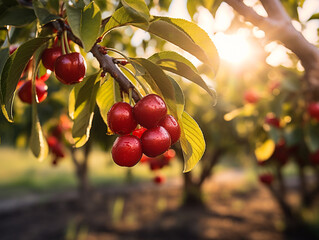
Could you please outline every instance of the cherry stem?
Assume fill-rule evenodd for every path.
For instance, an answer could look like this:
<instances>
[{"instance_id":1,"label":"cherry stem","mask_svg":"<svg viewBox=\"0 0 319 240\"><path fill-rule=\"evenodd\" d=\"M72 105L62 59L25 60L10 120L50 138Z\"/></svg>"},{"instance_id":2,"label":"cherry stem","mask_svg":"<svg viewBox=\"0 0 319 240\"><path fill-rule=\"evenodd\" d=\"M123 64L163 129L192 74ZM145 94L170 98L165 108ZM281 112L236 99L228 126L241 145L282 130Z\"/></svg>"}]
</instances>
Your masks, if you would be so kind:
<instances>
[{"instance_id":1,"label":"cherry stem","mask_svg":"<svg viewBox=\"0 0 319 240\"><path fill-rule=\"evenodd\" d=\"M71 53L70 47L68 43L67 32L68 31L64 31L63 33L64 37L64 41L66 48L66 50L68 54Z\"/></svg>"},{"instance_id":2,"label":"cherry stem","mask_svg":"<svg viewBox=\"0 0 319 240\"><path fill-rule=\"evenodd\" d=\"M61 45L62 47L62 52L64 56L66 54L65 43L64 39L65 37L63 33L61 37L62 37Z\"/></svg>"},{"instance_id":3,"label":"cherry stem","mask_svg":"<svg viewBox=\"0 0 319 240\"><path fill-rule=\"evenodd\" d=\"M129 92L128 96L129 94L129 104L132 105L132 90L133 92L132 88L129 88L128 94Z\"/></svg>"}]
</instances>

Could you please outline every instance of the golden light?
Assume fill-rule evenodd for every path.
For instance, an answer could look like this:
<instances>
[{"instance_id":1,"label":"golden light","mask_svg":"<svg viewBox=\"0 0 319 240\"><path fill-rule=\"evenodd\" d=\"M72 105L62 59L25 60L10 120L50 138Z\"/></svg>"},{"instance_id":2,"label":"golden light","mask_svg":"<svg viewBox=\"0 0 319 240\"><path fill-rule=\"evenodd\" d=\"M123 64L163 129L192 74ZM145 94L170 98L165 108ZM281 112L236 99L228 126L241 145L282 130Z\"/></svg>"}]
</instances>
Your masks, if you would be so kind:
<instances>
[{"instance_id":1,"label":"golden light","mask_svg":"<svg viewBox=\"0 0 319 240\"><path fill-rule=\"evenodd\" d=\"M252 56L252 50L250 45L247 39L245 32L238 31L237 33L229 35L225 34L221 32L216 34L213 39L219 53L220 58L234 65L240 65L240 64L245 62L251 58Z\"/></svg>"}]
</instances>

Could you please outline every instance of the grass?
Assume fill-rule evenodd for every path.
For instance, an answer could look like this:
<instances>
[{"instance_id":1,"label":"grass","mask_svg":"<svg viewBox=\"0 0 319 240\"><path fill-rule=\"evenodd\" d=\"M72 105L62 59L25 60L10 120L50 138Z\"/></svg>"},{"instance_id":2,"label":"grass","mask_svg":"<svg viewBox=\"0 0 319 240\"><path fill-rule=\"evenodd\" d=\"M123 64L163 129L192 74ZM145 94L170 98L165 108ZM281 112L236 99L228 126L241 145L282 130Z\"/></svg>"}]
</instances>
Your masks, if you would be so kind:
<instances>
[{"instance_id":1,"label":"grass","mask_svg":"<svg viewBox=\"0 0 319 240\"><path fill-rule=\"evenodd\" d=\"M25 194L32 193L51 192L72 189L77 186L77 181L75 175L73 164L69 155L64 159L59 162L58 166L52 166L50 156L43 162L37 161L29 150L16 149L8 147L0 147L0 197L3 198L13 196L19 196ZM113 163L109 152L105 152L100 150L94 149L89 156L89 170L90 182L96 186L111 184L120 184L125 183L128 169L120 167ZM156 173L150 171L147 164L139 164L131 169L133 177L133 181L151 181ZM172 167L166 167L160 172L167 177L177 176L182 172L182 167L177 160L172 162Z\"/></svg>"}]
</instances>

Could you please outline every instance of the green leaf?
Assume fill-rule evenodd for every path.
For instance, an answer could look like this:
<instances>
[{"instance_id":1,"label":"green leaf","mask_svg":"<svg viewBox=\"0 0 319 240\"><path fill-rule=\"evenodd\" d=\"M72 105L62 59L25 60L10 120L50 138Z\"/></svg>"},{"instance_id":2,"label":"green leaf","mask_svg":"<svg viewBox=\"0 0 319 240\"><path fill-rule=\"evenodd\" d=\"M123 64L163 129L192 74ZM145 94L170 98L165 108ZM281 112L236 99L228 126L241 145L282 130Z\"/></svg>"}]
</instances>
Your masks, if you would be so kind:
<instances>
[{"instance_id":1,"label":"green leaf","mask_svg":"<svg viewBox=\"0 0 319 240\"><path fill-rule=\"evenodd\" d=\"M206 32L194 23L188 21L183 19L179 19L164 17L154 17L147 28L143 25L135 24L135 26L142 28L142 29L162 38L178 46L193 55L201 61L209 66L216 74L219 64L219 57L215 46L210 38Z\"/></svg>"},{"instance_id":2,"label":"green leaf","mask_svg":"<svg viewBox=\"0 0 319 240\"><path fill-rule=\"evenodd\" d=\"M84 7L84 9L78 8L73 7L68 4L66 8L68 17L68 21L73 32L77 37L81 39L85 52L89 52L99 36L100 27L101 21L101 13L99 7L92 1L90 4Z\"/></svg>"},{"instance_id":3,"label":"green leaf","mask_svg":"<svg viewBox=\"0 0 319 240\"><path fill-rule=\"evenodd\" d=\"M12 122L13 118L12 113L12 107L14 96L15 91L21 75L24 69L32 56L38 48L51 39L52 38L36 38L26 42L19 47L14 53L10 55L6 62L3 70L1 74L1 79L0 81L2 97L1 102L1 108L4 115L8 121Z\"/></svg>"},{"instance_id":4,"label":"green leaf","mask_svg":"<svg viewBox=\"0 0 319 240\"><path fill-rule=\"evenodd\" d=\"M48 154L48 147L47 142L44 136L38 117L37 110L37 105L35 101L33 101L32 106L32 125L30 141L30 148L35 157L40 161L42 161Z\"/></svg>"},{"instance_id":5,"label":"green leaf","mask_svg":"<svg viewBox=\"0 0 319 240\"><path fill-rule=\"evenodd\" d=\"M206 82L202 79L194 65L188 60L179 54L175 52L171 51L163 51L165 52L160 52L153 55L148 59L162 67L163 69L179 75L193 82L201 87L205 90L214 98L216 98L216 92L210 87L206 84Z\"/></svg>"},{"instance_id":6,"label":"green leaf","mask_svg":"<svg viewBox=\"0 0 319 240\"><path fill-rule=\"evenodd\" d=\"M42 3L40 0L33 0L33 5L34 11L37 17L38 18L41 25L44 25L54 20L58 19L62 18L61 17L50 13L47 9Z\"/></svg>"},{"instance_id":7,"label":"green leaf","mask_svg":"<svg viewBox=\"0 0 319 240\"><path fill-rule=\"evenodd\" d=\"M107 125L107 114L109 110L113 105L115 103L114 96L114 79L110 77L105 83L101 85L97 93L96 101L100 111L100 113L106 125Z\"/></svg>"},{"instance_id":8,"label":"green leaf","mask_svg":"<svg viewBox=\"0 0 319 240\"><path fill-rule=\"evenodd\" d=\"M33 9L26 8L19 6L15 6L5 10L5 11L1 13L0 18L0 26L3 26L8 25L20 27L28 24L32 22L36 19Z\"/></svg>"},{"instance_id":9,"label":"green leaf","mask_svg":"<svg viewBox=\"0 0 319 240\"><path fill-rule=\"evenodd\" d=\"M127 12L132 18L138 20L136 21L141 21L148 22L150 18L149 10L144 0L121 0L121 2L123 6Z\"/></svg>"},{"instance_id":10,"label":"green leaf","mask_svg":"<svg viewBox=\"0 0 319 240\"><path fill-rule=\"evenodd\" d=\"M5 63L9 56L9 48L7 47L5 48L0 48L0 60L1 58L0 65L0 77L2 72L2 71L4 67Z\"/></svg>"},{"instance_id":11,"label":"green leaf","mask_svg":"<svg viewBox=\"0 0 319 240\"><path fill-rule=\"evenodd\" d=\"M72 130L72 135L75 141L75 147L81 147L86 143L89 138L91 126L93 118L96 99L97 92L99 88L100 84L100 72L90 76L85 77L83 81L75 86L72 90L70 94L69 103L69 113L70 117L74 120L74 124Z\"/></svg>"},{"instance_id":12,"label":"green leaf","mask_svg":"<svg viewBox=\"0 0 319 240\"><path fill-rule=\"evenodd\" d=\"M306 126L305 133L305 140L308 147L310 151L311 152L313 153L319 150L319 136L318 134L319 130L319 126L318 124L314 125L310 124Z\"/></svg>"},{"instance_id":13,"label":"green leaf","mask_svg":"<svg viewBox=\"0 0 319 240\"><path fill-rule=\"evenodd\" d=\"M206 146L203 134L200 128L194 119L187 113L183 112L181 121L179 119L179 123L181 127L181 136L180 141L183 153L184 159L184 168L183 173L187 172L193 169L198 162L202 157L205 151Z\"/></svg>"},{"instance_id":14,"label":"green leaf","mask_svg":"<svg viewBox=\"0 0 319 240\"><path fill-rule=\"evenodd\" d=\"M110 31L115 28L126 25L130 23L138 22L133 18L129 15L124 7L120 7L122 8L117 9L112 15L110 19L107 23L104 28L104 34L108 33Z\"/></svg>"},{"instance_id":15,"label":"green leaf","mask_svg":"<svg viewBox=\"0 0 319 240\"><path fill-rule=\"evenodd\" d=\"M314 20L315 19L319 19L319 13L316 13L312 15L307 21Z\"/></svg>"},{"instance_id":16,"label":"green leaf","mask_svg":"<svg viewBox=\"0 0 319 240\"><path fill-rule=\"evenodd\" d=\"M164 98L172 114L176 115L176 101L175 96L174 87L172 83L167 76L160 67L155 64L149 60L142 58L131 58L131 61L138 65L139 65L145 69L145 75L143 75L143 77L147 82L153 90L155 92Z\"/></svg>"},{"instance_id":17,"label":"green leaf","mask_svg":"<svg viewBox=\"0 0 319 240\"><path fill-rule=\"evenodd\" d=\"M172 84L174 87L175 97L176 103L174 107L176 108L176 115L174 117L177 119L181 119L184 111L185 105L185 98L182 90L178 83L171 77L169 76L167 76L170 80Z\"/></svg>"}]
</instances>

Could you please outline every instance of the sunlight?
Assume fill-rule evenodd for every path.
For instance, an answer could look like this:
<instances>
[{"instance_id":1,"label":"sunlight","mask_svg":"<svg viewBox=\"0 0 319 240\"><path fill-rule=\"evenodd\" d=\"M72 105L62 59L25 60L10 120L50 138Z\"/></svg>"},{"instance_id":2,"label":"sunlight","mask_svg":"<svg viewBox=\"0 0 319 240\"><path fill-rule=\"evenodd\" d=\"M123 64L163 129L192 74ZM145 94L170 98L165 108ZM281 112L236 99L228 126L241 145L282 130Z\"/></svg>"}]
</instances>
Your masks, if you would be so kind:
<instances>
[{"instance_id":1,"label":"sunlight","mask_svg":"<svg viewBox=\"0 0 319 240\"><path fill-rule=\"evenodd\" d=\"M246 62L250 58L252 54L252 50L250 45L247 39L246 33L242 31L238 31L237 33L229 35L225 34L221 32L216 34L213 39L219 52L220 58L226 61L235 65L239 65L244 62Z\"/></svg>"}]
</instances>

